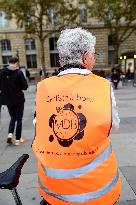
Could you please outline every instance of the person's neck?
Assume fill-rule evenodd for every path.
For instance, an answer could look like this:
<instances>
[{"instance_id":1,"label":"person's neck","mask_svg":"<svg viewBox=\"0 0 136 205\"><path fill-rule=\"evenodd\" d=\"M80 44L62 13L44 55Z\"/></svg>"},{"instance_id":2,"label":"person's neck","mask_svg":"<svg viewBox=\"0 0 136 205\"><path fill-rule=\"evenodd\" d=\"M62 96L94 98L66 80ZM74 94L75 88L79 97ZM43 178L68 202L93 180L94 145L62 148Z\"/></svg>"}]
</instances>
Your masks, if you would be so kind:
<instances>
[{"instance_id":1,"label":"person's neck","mask_svg":"<svg viewBox=\"0 0 136 205\"><path fill-rule=\"evenodd\" d=\"M17 66L9 65L9 67L13 70L15 70L19 68Z\"/></svg>"},{"instance_id":2,"label":"person's neck","mask_svg":"<svg viewBox=\"0 0 136 205\"><path fill-rule=\"evenodd\" d=\"M63 66L58 70L65 71L63 70L74 68L84 69L86 68L79 64L68 64Z\"/></svg>"}]
</instances>

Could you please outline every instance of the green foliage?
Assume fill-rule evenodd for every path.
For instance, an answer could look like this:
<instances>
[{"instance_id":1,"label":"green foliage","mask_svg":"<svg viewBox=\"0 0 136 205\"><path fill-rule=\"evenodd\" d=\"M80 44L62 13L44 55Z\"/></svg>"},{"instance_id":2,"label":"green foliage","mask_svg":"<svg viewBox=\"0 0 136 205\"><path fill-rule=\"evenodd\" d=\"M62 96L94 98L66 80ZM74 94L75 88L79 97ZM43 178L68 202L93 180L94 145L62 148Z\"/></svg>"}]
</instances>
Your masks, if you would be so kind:
<instances>
[{"instance_id":1,"label":"green foliage","mask_svg":"<svg viewBox=\"0 0 136 205\"><path fill-rule=\"evenodd\" d=\"M120 38L116 38L122 43L129 35L128 36L129 32L131 34L136 28L136 5L135 0L92 0L93 4L89 7L90 11L90 15L97 18L101 21L104 22L105 26L109 28L112 31L110 32L118 33L123 28L125 29L123 33L125 35L121 35Z\"/></svg>"},{"instance_id":2,"label":"green foliage","mask_svg":"<svg viewBox=\"0 0 136 205\"><path fill-rule=\"evenodd\" d=\"M21 27L25 27L27 32L32 33L38 34L41 30L46 29L50 29L48 28L52 27L54 31L56 29L58 30L64 26L69 25L74 22L78 14L78 10L70 0L66 0L66 4L64 0L22 0L24 1L16 0L0 0L0 6L1 10L5 11L7 19L11 19L14 17L16 18L18 26ZM51 18L50 14L55 16L52 16L52 22L51 23ZM54 13L49 13L52 11ZM57 17L54 20L53 18Z\"/></svg>"},{"instance_id":3,"label":"green foliage","mask_svg":"<svg viewBox=\"0 0 136 205\"><path fill-rule=\"evenodd\" d=\"M116 52L115 55L118 56L119 46L120 48L121 43L125 41L136 29L136 4L135 0L92 0L92 2L91 6L88 6L88 9L91 17L94 17L98 19L99 21L104 23L105 27L107 27L110 31L111 36L112 36L114 47Z\"/></svg>"},{"instance_id":4,"label":"green foliage","mask_svg":"<svg viewBox=\"0 0 136 205\"><path fill-rule=\"evenodd\" d=\"M0 0L0 10L4 11L6 15L6 18L10 20L12 18L16 19L17 25L21 28L25 28L26 32L31 34L35 34L39 39L41 47L41 62L43 69L45 69L44 54L44 42L47 37L51 34L55 32L59 32L63 27L71 25L76 24L76 19L79 13L78 9L74 4L72 0L19 0Z\"/></svg>"}]
</instances>

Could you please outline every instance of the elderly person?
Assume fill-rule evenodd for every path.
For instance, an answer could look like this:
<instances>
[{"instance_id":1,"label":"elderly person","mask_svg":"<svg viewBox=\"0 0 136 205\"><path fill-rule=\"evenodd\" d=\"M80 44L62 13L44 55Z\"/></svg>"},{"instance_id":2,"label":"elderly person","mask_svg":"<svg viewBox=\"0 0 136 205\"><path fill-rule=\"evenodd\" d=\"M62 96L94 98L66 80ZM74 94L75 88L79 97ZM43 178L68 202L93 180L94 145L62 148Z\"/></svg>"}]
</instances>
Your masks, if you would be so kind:
<instances>
[{"instance_id":1,"label":"elderly person","mask_svg":"<svg viewBox=\"0 0 136 205\"><path fill-rule=\"evenodd\" d=\"M119 119L113 92L109 81L101 77L94 75L91 71L95 63L95 48L96 38L89 32L80 28L62 30L57 43L59 54L61 67L59 75L43 80L39 83L37 88L36 103L36 135L32 145L33 150L38 160L38 187L40 194L43 198L41 204L62 205L112 205L116 203L120 194L120 188L121 184L116 159L110 143L109 136L111 129L117 130L119 126Z\"/></svg>"}]
</instances>

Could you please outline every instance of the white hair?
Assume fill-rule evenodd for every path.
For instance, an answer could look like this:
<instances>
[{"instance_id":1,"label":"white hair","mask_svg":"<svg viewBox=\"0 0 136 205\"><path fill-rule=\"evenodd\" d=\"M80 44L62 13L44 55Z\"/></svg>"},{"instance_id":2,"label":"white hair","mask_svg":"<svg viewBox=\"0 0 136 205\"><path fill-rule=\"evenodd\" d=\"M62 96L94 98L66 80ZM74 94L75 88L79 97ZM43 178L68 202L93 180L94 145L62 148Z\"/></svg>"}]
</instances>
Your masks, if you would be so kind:
<instances>
[{"instance_id":1,"label":"white hair","mask_svg":"<svg viewBox=\"0 0 136 205\"><path fill-rule=\"evenodd\" d=\"M95 52L96 37L94 36L88 31L81 28L76 28L72 29L66 29L62 31L59 38L57 42L57 46L59 53L61 67L62 66L70 64L77 64L81 65L83 63L82 60L82 54L85 52L91 53L91 54Z\"/></svg>"}]
</instances>

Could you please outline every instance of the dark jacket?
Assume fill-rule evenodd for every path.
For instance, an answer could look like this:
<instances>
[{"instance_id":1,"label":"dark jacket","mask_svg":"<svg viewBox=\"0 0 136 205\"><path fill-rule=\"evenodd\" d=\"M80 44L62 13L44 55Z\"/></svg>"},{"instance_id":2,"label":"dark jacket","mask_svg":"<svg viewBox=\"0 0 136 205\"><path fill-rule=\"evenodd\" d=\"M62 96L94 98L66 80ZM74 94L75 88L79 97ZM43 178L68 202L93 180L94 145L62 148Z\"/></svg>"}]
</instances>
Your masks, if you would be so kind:
<instances>
[{"instance_id":1,"label":"dark jacket","mask_svg":"<svg viewBox=\"0 0 136 205\"><path fill-rule=\"evenodd\" d=\"M23 94L22 90L26 90L28 87L27 82L22 71L17 69L16 70L12 70L8 67L9 68L4 68L1 70L0 71L0 105L9 105L16 104L20 103L25 102L24 93Z\"/></svg>"},{"instance_id":2,"label":"dark jacket","mask_svg":"<svg viewBox=\"0 0 136 205\"><path fill-rule=\"evenodd\" d=\"M120 75L117 73L113 73L111 76L112 82L117 82L117 84L120 80Z\"/></svg>"}]
</instances>

